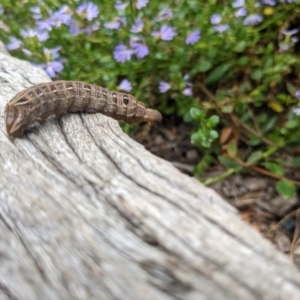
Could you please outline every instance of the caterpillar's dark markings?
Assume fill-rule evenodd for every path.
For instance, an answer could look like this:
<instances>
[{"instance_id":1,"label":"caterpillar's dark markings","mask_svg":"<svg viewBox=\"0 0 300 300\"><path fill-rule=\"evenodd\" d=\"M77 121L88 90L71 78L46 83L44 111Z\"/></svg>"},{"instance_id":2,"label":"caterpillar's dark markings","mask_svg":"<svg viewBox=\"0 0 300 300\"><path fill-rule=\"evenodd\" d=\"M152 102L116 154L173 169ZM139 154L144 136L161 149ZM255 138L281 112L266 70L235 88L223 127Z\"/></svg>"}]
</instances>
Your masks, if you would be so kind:
<instances>
[{"instance_id":1,"label":"caterpillar's dark markings","mask_svg":"<svg viewBox=\"0 0 300 300\"><path fill-rule=\"evenodd\" d=\"M73 89L74 88L72 84L69 83L67 84L66 85L67 90Z\"/></svg>"},{"instance_id":2,"label":"caterpillar's dark markings","mask_svg":"<svg viewBox=\"0 0 300 300\"><path fill-rule=\"evenodd\" d=\"M75 112L84 110L89 113L101 112L114 118L119 120L123 120L128 123L145 121L152 125L163 118L158 111L146 107L132 95L115 92L113 92L99 86L73 81L54 81L33 86L19 93L6 105L5 112L5 120L7 133L15 137L20 137L27 128L37 120L45 120L48 116L53 115L60 116L67 112ZM123 109L121 105L128 105L128 109ZM123 102L118 103L118 99L122 99Z\"/></svg>"},{"instance_id":3,"label":"caterpillar's dark markings","mask_svg":"<svg viewBox=\"0 0 300 300\"><path fill-rule=\"evenodd\" d=\"M44 93L48 93L48 89L47 86L43 86L42 89Z\"/></svg>"},{"instance_id":4,"label":"caterpillar's dark markings","mask_svg":"<svg viewBox=\"0 0 300 300\"><path fill-rule=\"evenodd\" d=\"M129 102L129 99L127 95L124 95L123 98L123 102L126 106Z\"/></svg>"}]
</instances>

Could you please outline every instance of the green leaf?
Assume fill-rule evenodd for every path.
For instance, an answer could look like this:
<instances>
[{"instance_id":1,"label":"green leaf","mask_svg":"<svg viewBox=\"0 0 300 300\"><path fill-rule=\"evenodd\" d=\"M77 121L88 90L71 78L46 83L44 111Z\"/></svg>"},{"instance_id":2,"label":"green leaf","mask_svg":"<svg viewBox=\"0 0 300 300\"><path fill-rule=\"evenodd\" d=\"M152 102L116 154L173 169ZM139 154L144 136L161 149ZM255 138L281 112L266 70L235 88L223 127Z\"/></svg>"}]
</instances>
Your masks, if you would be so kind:
<instances>
[{"instance_id":1,"label":"green leaf","mask_svg":"<svg viewBox=\"0 0 300 300\"><path fill-rule=\"evenodd\" d=\"M227 72L232 68L232 64L231 62L227 62L220 65L212 71L208 77L207 77L205 81L207 84L212 83L217 81Z\"/></svg>"},{"instance_id":2,"label":"green leaf","mask_svg":"<svg viewBox=\"0 0 300 300\"><path fill-rule=\"evenodd\" d=\"M240 53L244 51L247 46L247 43L245 41L241 41L237 43L234 48L233 51L238 52Z\"/></svg>"},{"instance_id":3,"label":"green leaf","mask_svg":"<svg viewBox=\"0 0 300 300\"><path fill-rule=\"evenodd\" d=\"M254 69L251 74L250 77L254 80L260 80L262 78L263 74L262 70L260 69Z\"/></svg>"},{"instance_id":4,"label":"green leaf","mask_svg":"<svg viewBox=\"0 0 300 300\"><path fill-rule=\"evenodd\" d=\"M286 128L291 129L297 128L299 125L299 120L295 118L291 120L290 120L285 123Z\"/></svg>"},{"instance_id":5,"label":"green leaf","mask_svg":"<svg viewBox=\"0 0 300 300\"><path fill-rule=\"evenodd\" d=\"M288 82L286 86L288 91L289 91L290 95L294 97L297 90L297 88L295 86Z\"/></svg>"},{"instance_id":6,"label":"green leaf","mask_svg":"<svg viewBox=\"0 0 300 300\"><path fill-rule=\"evenodd\" d=\"M229 104L224 106L221 108L221 109L223 113L232 113L232 112L234 108L235 107L231 104Z\"/></svg>"},{"instance_id":7,"label":"green leaf","mask_svg":"<svg viewBox=\"0 0 300 300\"><path fill-rule=\"evenodd\" d=\"M191 108L190 110L190 114L193 119L198 120L202 119L205 115L203 111L204 110L202 110L198 108Z\"/></svg>"},{"instance_id":8,"label":"green leaf","mask_svg":"<svg viewBox=\"0 0 300 300\"><path fill-rule=\"evenodd\" d=\"M205 140L201 142L201 145L205 148L210 148L211 146L211 142L209 140Z\"/></svg>"},{"instance_id":9,"label":"green leaf","mask_svg":"<svg viewBox=\"0 0 300 300\"><path fill-rule=\"evenodd\" d=\"M191 137L191 143L195 145L199 143L200 143L201 139L201 138L198 133L199 132L196 132L192 134Z\"/></svg>"},{"instance_id":10,"label":"green leaf","mask_svg":"<svg viewBox=\"0 0 300 300\"><path fill-rule=\"evenodd\" d=\"M216 126L218 123L219 125L220 119L220 117L216 115L214 115L210 117L209 116L208 123L212 128Z\"/></svg>"},{"instance_id":11,"label":"green leaf","mask_svg":"<svg viewBox=\"0 0 300 300\"><path fill-rule=\"evenodd\" d=\"M205 72L212 68L212 63L208 60L204 58L201 58L199 61L199 62L196 67L197 71L200 72Z\"/></svg>"},{"instance_id":12,"label":"green leaf","mask_svg":"<svg viewBox=\"0 0 300 300\"><path fill-rule=\"evenodd\" d=\"M252 153L248 158L246 163L248 166L253 165L261 159L262 155L262 151L256 151Z\"/></svg>"},{"instance_id":13,"label":"green leaf","mask_svg":"<svg viewBox=\"0 0 300 300\"><path fill-rule=\"evenodd\" d=\"M215 130L210 130L209 135L210 139L214 140L218 138L219 136L218 132Z\"/></svg>"},{"instance_id":14,"label":"green leaf","mask_svg":"<svg viewBox=\"0 0 300 300\"><path fill-rule=\"evenodd\" d=\"M279 164L274 162L266 162L265 166L268 170L277 175L283 175L284 171L283 167Z\"/></svg>"},{"instance_id":15,"label":"green leaf","mask_svg":"<svg viewBox=\"0 0 300 300\"><path fill-rule=\"evenodd\" d=\"M224 166L228 168L236 168L240 167L240 165L234 161L227 157L223 156L218 156L218 159L220 163Z\"/></svg>"},{"instance_id":16,"label":"green leaf","mask_svg":"<svg viewBox=\"0 0 300 300\"><path fill-rule=\"evenodd\" d=\"M262 124L263 123L265 123L269 117L268 116L266 113L261 112L260 114L256 116L256 121Z\"/></svg>"},{"instance_id":17,"label":"green leaf","mask_svg":"<svg viewBox=\"0 0 300 300\"><path fill-rule=\"evenodd\" d=\"M291 182L287 180L280 180L276 182L276 189L279 194L285 199L287 200L291 198L294 194L296 190L295 185Z\"/></svg>"},{"instance_id":18,"label":"green leaf","mask_svg":"<svg viewBox=\"0 0 300 300\"><path fill-rule=\"evenodd\" d=\"M277 121L277 116L272 116L274 117L269 118L265 124L264 125L263 127L262 125L261 131L265 133L271 130L275 125Z\"/></svg>"},{"instance_id":19,"label":"green leaf","mask_svg":"<svg viewBox=\"0 0 300 300\"><path fill-rule=\"evenodd\" d=\"M262 137L252 136L251 136L249 141L249 145L254 146L260 145L262 142Z\"/></svg>"},{"instance_id":20,"label":"green leaf","mask_svg":"<svg viewBox=\"0 0 300 300\"><path fill-rule=\"evenodd\" d=\"M295 167L299 167L300 165L300 157L296 157L293 159L292 166Z\"/></svg>"},{"instance_id":21,"label":"green leaf","mask_svg":"<svg viewBox=\"0 0 300 300\"><path fill-rule=\"evenodd\" d=\"M289 98L289 96L288 95L283 93L279 93L278 95L277 93L277 99L283 102L288 102Z\"/></svg>"},{"instance_id":22,"label":"green leaf","mask_svg":"<svg viewBox=\"0 0 300 300\"><path fill-rule=\"evenodd\" d=\"M272 67L274 62L273 57L269 56L269 57L265 59L264 66L263 66L265 70Z\"/></svg>"},{"instance_id":23,"label":"green leaf","mask_svg":"<svg viewBox=\"0 0 300 300\"><path fill-rule=\"evenodd\" d=\"M239 58L237 63L239 64L237 65L244 66L245 66L249 64L249 56L243 55L243 56Z\"/></svg>"},{"instance_id":24,"label":"green leaf","mask_svg":"<svg viewBox=\"0 0 300 300\"><path fill-rule=\"evenodd\" d=\"M229 156L234 157L236 157L237 152L237 148L236 141L232 140L231 140L228 145L227 148L227 154L228 152Z\"/></svg>"},{"instance_id":25,"label":"green leaf","mask_svg":"<svg viewBox=\"0 0 300 300\"><path fill-rule=\"evenodd\" d=\"M174 73L178 75L180 72L181 66L177 64L173 64L169 66L169 71L172 75Z\"/></svg>"}]
</instances>

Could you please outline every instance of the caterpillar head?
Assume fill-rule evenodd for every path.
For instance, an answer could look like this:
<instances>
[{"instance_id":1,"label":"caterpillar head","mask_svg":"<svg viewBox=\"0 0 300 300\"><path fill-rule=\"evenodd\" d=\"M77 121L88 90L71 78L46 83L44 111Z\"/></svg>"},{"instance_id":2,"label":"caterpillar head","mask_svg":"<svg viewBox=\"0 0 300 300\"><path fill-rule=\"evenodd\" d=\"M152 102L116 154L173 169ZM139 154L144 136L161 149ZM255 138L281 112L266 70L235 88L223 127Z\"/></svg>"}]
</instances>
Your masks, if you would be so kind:
<instances>
[{"instance_id":1,"label":"caterpillar head","mask_svg":"<svg viewBox=\"0 0 300 300\"><path fill-rule=\"evenodd\" d=\"M23 133L27 126L25 119L25 113L16 106L12 105L8 103L5 110L5 115L6 113L5 120L7 133L15 137L19 137L23 135Z\"/></svg>"}]
</instances>

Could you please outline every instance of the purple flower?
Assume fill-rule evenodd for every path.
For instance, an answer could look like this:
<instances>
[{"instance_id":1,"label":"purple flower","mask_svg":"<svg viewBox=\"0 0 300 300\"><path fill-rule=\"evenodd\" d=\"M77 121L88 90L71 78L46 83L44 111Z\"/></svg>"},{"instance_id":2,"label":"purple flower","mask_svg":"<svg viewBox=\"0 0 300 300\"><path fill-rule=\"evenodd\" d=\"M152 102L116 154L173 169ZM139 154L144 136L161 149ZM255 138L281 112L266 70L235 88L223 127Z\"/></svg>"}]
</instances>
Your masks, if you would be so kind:
<instances>
[{"instance_id":1,"label":"purple flower","mask_svg":"<svg viewBox=\"0 0 300 300\"><path fill-rule=\"evenodd\" d=\"M297 43L299 41L298 37L292 37L291 39L292 43Z\"/></svg>"},{"instance_id":2,"label":"purple flower","mask_svg":"<svg viewBox=\"0 0 300 300\"><path fill-rule=\"evenodd\" d=\"M63 5L62 7L51 15L49 19L50 19L51 25L55 27L60 27L62 23L68 25L71 19L71 15L69 14L70 10L68 6L67 5Z\"/></svg>"},{"instance_id":3,"label":"purple flower","mask_svg":"<svg viewBox=\"0 0 300 300\"><path fill-rule=\"evenodd\" d=\"M162 9L159 13L157 19L156 17L156 21L159 22L163 20L168 20L172 18L173 14L170 8L166 8Z\"/></svg>"},{"instance_id":4,"label":"purple flower","mask_svg":"<svg viewBox=\"0 0 300 300\"><path fill-rule=\"evenodd\" d=\"M40 20L36 22L37 26L39 32L46 31L44 30L49 31L54 27L60 27L62 24L69 25L69 24L71 20L70 10L68 6L67 5L63 5L60 9L55 12L48 18L44 20ZM39 11L36 8L35 11ZM37 14L37 18L39 18L38 16Z\"/></svg>"},{"instance_id":5,"label":"purple flower","mask_svg":"<svg viewBox=\"0 0 300 300\"><path fill-rule=\"evenodd\" d=\"M277 3L273 0L262 0L262 4L273 6L277 5L275 4Z\"/></svg>"},{"instance_id":6,"label":"purple flower","mask_svg":"<svg viewBox=\"0 0 300 300\"><path fill-rule=\"evenodd\" d=\"M152 32L152 36L159 38L163 40L172 40L176 33L173 29L173 28L167 25L162 25L160 31L154 31Z\"/></svg>"},{"instance_id":7,"label":"purple flower","mask_svg":"<svg viewBox=\"0 0 300 300\"><path fill-rule=\"evenodd\" d=\"M186 87L182 92L183 95L188 96L193 96L193 94L192 87Z\"/></svg>"},{"instance_id":8,"label":"purple flower","mask_svg":"<svg viewBox=\"0 0 300 300\"><path fill-rule=\"evenodd\" d=\"M263 18L261 15L257 14L252 14L248 16L247 16L244 20L243 24L247 26L249 25L250 26L254 26L262 22Z\"/></svg>"},{"instance_id":9,"label":"purple flower","mask_svg":"<svg viewBox=\"0 0 300 300\"><path fill-rule=\"evenodd\" d=\"M38 31L42 31L46 30L48 31L52 30L52 22L50 18L47 18L49 19L37 21L36 23Z\"/></svg>"},{"instance_id":10,"label":"purple flower","mask_svg":"<svg viewBox=\"0 0 300 300\"><path fill-rule=\"evenodd\" d=\"M294 108L293 111L297 116L300 116L300 107L296 108Z\"/></svg>"},{"instance_id":11,"label":"purple flower","mask_svg":"<svg viewBox=\"0 0 300 300\"><path fill-rule=\"evenodd\" d=\"M43 49L44 54L48 61L50 60L50 58L54 59L59 57L59 53L58 53L61 48L59 45L58 47L57 47L50 49L49 49L45 47Z\"/></svg>"},{"instance_id":12,"label":"purple flower","mask_svg":"<svg viewBox=\"0 0 300 300\"><path fill-rule=\"evenodd\" d=\"M242 7L245 3L245 1L243 0L237 0L232 3L232 7L235 8Z\"/></svg>"},{"instance_id":13,"label":"purple flower","mask_svg":"<svg viewBox=\"0 0 300 300\"><path fill-rule=\"evenodd\" d=\"M132 26L130 32L134 33L138 33L142 31L144 24L142 19L137 19L135 23Z\"/></svg>"},{"instance_id":14,"label":"purple flower","mask_svg":"<svg viewBox=\"0 0 300 300\"><path fill-rule=\"evenodd\" d=\"M92 32L98 30L100 26L100 23L101 22L97 21L95 23L85 27L79 27L79 26L76 22L76 21L72 19L70 22L69 27L70 31L72 35L76 36L80 33L78 32L83 32L87 34L87 35L91 35Z\"/></svg>"},{"instance_id":15,"label":"purple flower","mask_svg":"<svg viewBox=\"0 0 300 300\"><path fill-rule=\"evenodd\" d=\"M216 13L212 15L210 19L211 23L211 24L215 25L220 24L221 20L221 15Z\"/></svg>"},{"instance_id":16,"label":"purple flower","mask_svg":"<svg viewBox=\"0 0 300 300\"><path fill-rule=\"evenodd\" d=\"M60 73L63 69L63 60L54 60L59 57L59 53L58 53L61 48L62 47L56 47L51 49L45 48L43 50L44 54L46 58L47 62L46 64L42 65L42 67L47 73L51 78L55 77L56 73Z\"/></svg>"},{"instance_id":17,"label":"purple flower","mask_svg":"<svg viewBox=\"0 0 300 300\"><path fill-rule=\"evenodd\" d=\"M122 17L119 17L120 22L125 26L127 23L126 17L124 16L120 16Z\"/></svg>"},{"instance_id":18,"label":"purple flower","mask_svg":"<svg viewBox=\"0 0 300 300\"><path fill-rule=\"evenodd\" d=\"M98 30L100 26L100 22L98 21L95 22L95 23L86 27L81 28L80 31L86 33L87 35L91 35L93 31L97 31Z\"/></svg>"},{"instance_id":19,"label":"purple flower","mask_svg":"<svg viewBox=\"0 0 300 300\"><path fill-rule=\"evenodd\" d=\"M106 22L104 23L104 27L108 29L118 29L120 26L120 21L118 20L117 20L110 22Z\"/></svg>"},{"instance_id":20,"label":"purple flower","mask_svg":"<svg viewBox=\"0 0 300 300\"><path fill-rule=\"evenodd\" d=\"M126 25L127 23L126 18L124 17L117 17L115 18L114 19L114 20L110 22L106 22L104 23L104 27L108 29L116 29L120 28L121 24Z\"/></svg>"},{"instance_id":21,"label":"purple flower","mask_svg":"<svg viewBox=\"0 0 300 300\"><path fill-rule=\"evenodd\" d=\"M3 14L4 10L1 4L0 5L0 14Z\"/></svg>"},{"instance_id":22,"label":"purple flower","mask_svg":"<svg viewBox=\"0 0 300 300\"><path fill-rule=\"evenodd\" d=\"M139 42L134 42L130 45L132 46L133 53L136 54L137 58L142 58L148 55L149 54L149 50L147 45Z\"/></svg>"},{"instance_id":23,"label":"purple flower","mask_svg":"<svg viewBox=\"0 0 300 300\"><path fill-rule=\"evenodd\" d=\"M116 10L120 11L125 10L128 5L128 2L124 3L123 3L120 1L116 1L115 8Z\"/></svg>"},{"instance_id":24,"label":"purple flower","mask_svg":"<svg viewBox=\"0 0 300 300\"><path fill-rule=\"evenodd\" d=\"M129 80L127 79L123 79L120 83L118 87L118 89L122 90L126 92L130 92L132 90L132 86Z\"/></svg>"},{"instance_id":25,"label":"purple flower","mask_svg":"<svg viewBox=\"0 0 300 300\"><path fill-rule=\"evenodd\" d=\"M284 43L280 43L279 46L279 48L281 52L285 52L285 51L289 50L290 46L289 44Z\"/></svg>"},{"instance_id":26,"label":"purple flower","mask_svg":"<svg viewBox=\"0 0 300 300\"><path fill-rule=\"evenodd\" d=\"M128 47L123 44L120 44L115 47L113 54L116 61L123 63L128 60L130 60L133 53L133 50L129 49Z\"/></svg>"},{"instance_id":27,"label":"purple flower","mask_svg":"<svg viewBox=\"0 0 300 300\"><path fill-rule=\"evenodd\" d=\"M300 98L300 90L297 90L295 94L296 99L297 98Z\"/></svg>"},{"instance_id":28,"label":"purple flower","mask_svg":"<svg viewBox=\"0 0 300 300\"><path fill-rule=\"evenodd\" d=\"M18 49L21 45L22 44L21 40L20 40L15 37L9 37L9 41L10 41L7 45L6 43L6 48L9 50L14 50Z\"/></svg>"},{"instance_id":29,"label":"purple flower","mask_svg":"<svg viewBox=\"0 0 300 300\"><path fill-rule=\"evenodd\" d=\"M187 75L184 75L184 81L186 86L184 90L182 92L183 95L188 96L193 96L193 92L192 89L193 84L192 83L188 81L189 77L190 77L189 74L185 74Z\"/></svg>"},{"instance_id":30,"label":"purple flower","mask_svg":"<svg viewBox=\"0 0 300 300\"><path fill-rule=\"evenodd\" d=\"M186 44L195 44L200 38L200 30L195 30L191 32L187 37L185 41Z\"/></svg>"},{"instance_id":31,"label":"purple flower","mask_svg":"<svg viewBox=\"0 0 300 300\"><path fill-rule=\"evenodd\" d=\"M33 6L35 7L31 7L30 9L33 14L33 16L32 14L33 18L37 20L41 18L42 16L40 9L40 7L38 6Z\"/></svg>"},{"instance_id":32,"label":"purple flower","mask_svg":"<svg viewBox=\"0 0 300 300\"><path fill-rule=\"evenodd\" d=\"M62 62L58 61L53 61L49 63L44 69L51 78L55 77L55 75L59 73L63 70L63 66Z\"/></svg>"},{"instance_id":33,"label":"purple flower","mask_svg":"<svg viewBox=\"0 0 300 300\"><path fill-rule=\"evenodd\" d=\"M45 48L43 49L44 55L46 59L47 62L43 64L32 64L35 66L44 69L51 78L55 77L55 76L63 70L63 64L64 60L60 59L58 60L54 60L59 57L58 51L59 51L61 47L57 47L52 49Z\"/></svg>"},{"instance_id":34,"label":"purple flower","mask_svg":"<svg viewBox=\"0 0 300 300\"><path fill-rule=\"evenodd\" d=\"M91 2L87 2L89 3L85 3L78 6L76 10L77 13L88 20L89 21L90 21L95 18L99 15L99 10L97 6Z\"/></svg>"},{"instance_id":35,"label":"purple flower","mask_svg":"<svg viewBox=\"0 0 300 300\"><path fill-rule=\"evenodd\" d=\"M172 86L168 83L164 81L160 81L159 84L159 89L160 93L164 93L168 91L171 87Z\"/></svg>"},{"instance_id":36,"label":"purple flower","mask_svg":"<svg viewBox=\"0 0 300 300\"><path fill-rule=\"evenodd\" d=\"M216 31L220 33L221 33L225 31L229 28L229 25L227 24L219 24L221 25L216 25L214 26L215 30Z\"/></svg>"},{"instance_id":37,"label":"purple flower","mask_svg":"<svg viewBox=\"0 0 300 300\"><path fill-rule=\"evenodd\" d=\"M247 11L246 8L242 7L240 8L235 12L235 16L238 17L242 17L247 15Z\"/></svg>"},{"instance_id":38,"label":"purple flower","mask_svg":"<svg viewBox=\"0 0 300 300\"><path fill-rule=\"evenodd\" d=\"M39 32L33 29L30 29L24 30L22 28L20 32L23 38L29 38L34 37L36 36L40 42L45 41L49 38L49 35L47 31L45 31Z\"/></svg>"},{"instance_id":39,"label":"purple flower","mask_svg":"<svg viewBox=\"0 0 300 300\"><path fill-rule=\"evenodd\" d=\"M106 22L104 23L104 27L108 29L116 29L120 28L121 24L125 25L127 24L126 17L118 17L114 18L114 20L110 22Z\"/></svg>"},{"instance_id":40,"label":"purple flower","mask_svg":"<svg viewBox=\"0 0 300 300\"><path fill-rule=\"evenodd\" d=\"M46 31L42 32L38 32L37 35L38 40L41 42L48 40L49 36L48 32Z\"/></svg>"},{"instance_id":41,"label":"purple flower","mask_svg":"<svg viewBox=\"0 0 300 300\"><path fill-rule=\"evenodd\" d=\"M150 0L137 0L136 7L138 10L139 10L144 7L146 6L149 1Z\"/></svg>"},{"instance_id":42,"label":"purple flower","mask_svg":"<svg viewBox=\"0 0 300 300\"><path fill-rule=\"evenodd\" d=\"M285 35L291 35L296 34L299 30L296 28L289 30L286 29L282 30L282 33Z\"/></svg>"},{"instance_id":43,"label":"purple flower","mask_svg":"<svg viewBox=\"0 0 300 300\"><path fill-rule=\"evenodd\" d=\"M189 74L185 74L183 78L184 78L185 82L186 81L190 78L190 75Z\"/></svg>"},{"instance_id":44,"label":"purple flower","mask_svg":"<svg viewBox=\"0 0 300 300\"><path fill-rule=\"evenodd\" d=\"M70 31L73 36L77 36L79 34L80 30L80 29L75 20L72 19L70 22L69 27Z\"/></svg>"}]
</instances>

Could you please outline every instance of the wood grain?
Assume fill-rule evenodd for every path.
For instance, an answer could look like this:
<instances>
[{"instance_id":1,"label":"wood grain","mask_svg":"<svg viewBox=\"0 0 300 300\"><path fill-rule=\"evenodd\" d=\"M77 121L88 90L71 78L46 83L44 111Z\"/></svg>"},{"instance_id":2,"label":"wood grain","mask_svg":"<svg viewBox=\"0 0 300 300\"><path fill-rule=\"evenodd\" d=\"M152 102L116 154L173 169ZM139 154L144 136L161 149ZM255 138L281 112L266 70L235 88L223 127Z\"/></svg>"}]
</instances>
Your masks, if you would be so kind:
<instances>
[{"instance_id":1,"label":"wood grain","mask_svg":"<svg viewBox=\"0 0 300 300\"><path fill-rule=\"evenodd\" d=\"M36 121L43 123L50 115L54 115L59 119L64 113L83 111L89 113L101 112L118 120L123 120L128 123L145 121L152 125L157 121L161 121L162 117L158 111L148 108L133 96L125 93L113 92L99 86L76 81L56 81L36 85L19 92L7 105L5 109L6 116L5 118L7 133L15 137L19 137L23 135L24 130Z\"/></svg>"}]
</instances>

